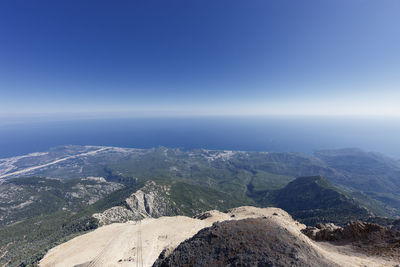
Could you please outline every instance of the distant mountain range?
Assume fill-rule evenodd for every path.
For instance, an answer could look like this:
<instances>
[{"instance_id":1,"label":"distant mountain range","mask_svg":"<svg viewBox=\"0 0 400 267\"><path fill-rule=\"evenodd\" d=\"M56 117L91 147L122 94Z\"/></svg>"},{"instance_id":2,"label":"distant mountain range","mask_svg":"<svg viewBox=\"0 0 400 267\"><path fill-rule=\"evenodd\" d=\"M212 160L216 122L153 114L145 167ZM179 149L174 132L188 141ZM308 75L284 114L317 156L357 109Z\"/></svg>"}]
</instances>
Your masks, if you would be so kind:
<instances>
[{"instance_id":1,"label":"distant mountain range","mask_svg":"<svg viewBox=\"0 0 400 267\"><path fill-rule=\"evenodd\" d=\"M400 215L400 161L379 154L352 149L318 151L312 156L294 153L198 150L185 151L165 148L143 149L85 146L65 146L53 148L48 151L0 160L0 251L7 251L0 258L0 265L9 262L33 264L51 247L76 235L108 223L167 215L185 215L192 216L200 212L213 209L224 210L242 205L273 206L285 209L296 219L310 225L320 222L332 222L343 224L351 220L364 220L375 216L395 218Z\"/></svg>"}]
</instances>

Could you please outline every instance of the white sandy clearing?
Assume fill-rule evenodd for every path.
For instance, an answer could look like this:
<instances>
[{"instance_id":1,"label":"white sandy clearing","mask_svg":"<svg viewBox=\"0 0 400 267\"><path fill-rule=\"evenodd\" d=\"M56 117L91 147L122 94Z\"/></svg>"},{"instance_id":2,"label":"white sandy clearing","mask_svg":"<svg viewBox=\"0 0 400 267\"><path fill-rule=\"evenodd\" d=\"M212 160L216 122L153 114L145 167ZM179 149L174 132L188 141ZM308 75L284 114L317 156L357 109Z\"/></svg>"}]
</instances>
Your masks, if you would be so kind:
<instances>
[{"instance_id":1,"label":"white sandy clearing","mask_svg":"<svg viewBox=\"0 0 400 267\"><path fill-rule=\"evenodd\" d=\"M43 156L49 153L47 152L34 152L36 153L31 153L26 155L18 156L7 158L0 159L0 175L6 174L16 168L14 165L17 162L21 159L26 158Z\"/></svg>"},{"instance_id":2,"label":"white sandy clearing","mask_svg":"<svg viewBox=\"0 0 400 267\"><path fill-rule=\"evenodd\" d=\"M211 211L212 216L204 220L195 219L183 216L144 219L140 222L117 223L101 227L91 232L75 238L50 250L40 262L40 266L66 266L70 267L75 265L87 263L87 266L151 266L165 248L174 248L187 239L191 237L203 228L211 226L213 222L220 221L259 217L267 217L268 220L272 220L298 238L309 244L328 259L342 266L395 266L395 262L379 258L374 258L355 253L350 248L339 247L324 243L315 243L299 231L306 226L294 221L284 210L273 208L241 207L232 210L228 213L223 213L216 211Z\"/></svg>"},{"instance_id":3,"label":"white sandy clearing","mask_svg":"<svg viewBox=\"0 0 400 267\"><path fill-rule=\"evenodd\" d=\"M100 152L111 148L109 147L103 147L97 150L87 152L61 158L45 164L40 165L27 168L13 172L0 175L0 178L4 178L9 176L18 175L25 173L31 172L31 171L43 168L52 165L71 159L77 158L80 157L94 155ZM21 156L20 158L23 157L27 157L25 156ZM28 155L32 155L34 154L30 154Z\"/></svg>"}]
</instances>

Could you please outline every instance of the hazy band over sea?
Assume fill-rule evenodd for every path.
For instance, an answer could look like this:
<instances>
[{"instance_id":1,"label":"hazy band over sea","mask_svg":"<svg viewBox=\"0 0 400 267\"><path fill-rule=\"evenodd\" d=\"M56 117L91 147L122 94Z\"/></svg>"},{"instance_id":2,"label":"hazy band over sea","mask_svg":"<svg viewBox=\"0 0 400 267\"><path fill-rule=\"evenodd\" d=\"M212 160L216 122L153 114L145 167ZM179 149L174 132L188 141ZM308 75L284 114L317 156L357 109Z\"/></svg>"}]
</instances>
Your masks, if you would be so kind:
<instances>
[{"instance_id":1,"label":"hazy band over sea","mask_svg":"<svg viewBox=\"0 0 400 267\"><path fill-rule=\"evenodd\" d=\"M193 149L197 148L259 151L292 152L311 153L316 150L356 147L369 151L381 152L390 156L400 157L400 143L398 139L400 135L400 118L366 118L322 117L190 117L150 118L89 119L34 121L28 121L10 124L4 123L0 124L0 158L9 157L39 151L46 151L51 147L70 144L77 145L98 145L143 148L163 146L172 148Z\"/></svg>"}]
</instances>

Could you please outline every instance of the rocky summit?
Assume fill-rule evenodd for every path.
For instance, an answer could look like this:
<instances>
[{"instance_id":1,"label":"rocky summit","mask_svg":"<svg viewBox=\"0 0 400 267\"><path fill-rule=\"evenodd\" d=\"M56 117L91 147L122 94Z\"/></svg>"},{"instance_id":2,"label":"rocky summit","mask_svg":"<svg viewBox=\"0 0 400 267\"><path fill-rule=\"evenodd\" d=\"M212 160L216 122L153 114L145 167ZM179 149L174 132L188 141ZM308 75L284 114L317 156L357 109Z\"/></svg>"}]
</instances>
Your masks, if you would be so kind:
<instances>
[{"instance_id":1,"label":"rocky summit","mask_svg":"<svg viewBox=\"0 0 400 267\"><path fill-rule=\"evenodd\" d=\"M100 227L93 231L75 238L50 250L40 262L40 266L69 266L236 266L347 266L351 267L372 266L396 266L400 258L377 255L371 256L365 251L360 251L351 244L317 242L301 232L307 229L305 225L293 220L289 214L279 208L259 208L248 206L244 206L224 212L214 210L206 212L192 218L185 216L177 216L154 218L146 218L138 222L115 223Z\"/></svg>"},{"instance_id":2,"label":"rocky summit","mask_svg":"<svg viewBox=\"0 0 400 267\"><path fill-rule=\"evenodd\" d=\"M152 267L183 266L294 266L340 266L326 258L323 254L315 250L311 245L306 243L301 239L291 233L286 229L280 226L273 221L266 218L253 218L235 221L233 220L215 223L210 227L202 230L193 237L182 243L171 253L167 257L163 252Z\"/></svg>"}]
</instances>

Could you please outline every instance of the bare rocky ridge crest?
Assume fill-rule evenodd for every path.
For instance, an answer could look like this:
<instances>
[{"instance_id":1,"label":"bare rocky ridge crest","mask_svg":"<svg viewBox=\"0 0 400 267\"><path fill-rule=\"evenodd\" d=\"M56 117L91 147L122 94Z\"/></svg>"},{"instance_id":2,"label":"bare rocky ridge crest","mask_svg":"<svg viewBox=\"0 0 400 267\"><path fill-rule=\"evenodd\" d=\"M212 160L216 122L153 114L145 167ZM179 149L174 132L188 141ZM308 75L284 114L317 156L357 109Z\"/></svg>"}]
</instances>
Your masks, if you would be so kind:
<instances>
[{"instance_id":1,"label":"bare rocky ridge crest","mask_svg":"<svg viewBox=\"0 0 400 267\"><path fill-rule=\"evenodd\" d=\"M217 211L210 211L199 215L194 218L183 216L152 218L146 218L140 221L123 223L116 223L104 226L84 235L77 237L50 250L40 263L40 266L150 266L217 266L236 266L242 263L251 266L304 266L348 266L352 267L371 266L396 266L400 258L391 258L357 252L348 245L332 244L325 242L316 242L309 238L301 232L306 226L293 220L289 214L279 208L257 208L249 206L232 209L225 213Z\"/></svg>"},{"instance_id":2,"label":"bare rocky ridge crest","mask_svg":"<svg viewBox=\"0 0 400 267\"><path fill-rule=\"evenodd\" d=\"M400 230L396 227L384 227L377 224L357 221L358 222L351 222L343 227L339 227L333 224L317 224L316 227L308 227L302 230L303 233L312 239L318 241L329 241L339 245L347 244L352 246L356 250L371 256L383 256L400 262Z\"/></svg>"}]
</instances>

